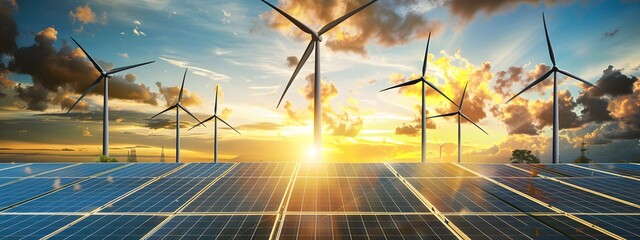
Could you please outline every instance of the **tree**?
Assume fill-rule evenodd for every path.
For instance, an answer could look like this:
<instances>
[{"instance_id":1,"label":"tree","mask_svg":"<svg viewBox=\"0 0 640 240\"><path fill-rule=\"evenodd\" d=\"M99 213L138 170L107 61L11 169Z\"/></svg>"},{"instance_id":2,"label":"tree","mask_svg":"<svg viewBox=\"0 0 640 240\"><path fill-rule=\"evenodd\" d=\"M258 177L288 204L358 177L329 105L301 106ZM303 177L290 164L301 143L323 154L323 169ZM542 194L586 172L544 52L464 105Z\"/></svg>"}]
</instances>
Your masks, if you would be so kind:
<instances>
[{"instance_id":1,"label":"tree","mask_svg":"<svg viewBox=\"0 0 640 240\"><path fill-rule=\"evenodd\" d=\"M99 155L98 157L97 155L95 162L118 162L116 158L103 155Z\"/></svg>"},{"instance_id":2,"label":"tree","mask_svg":"<svg viewBox=\"0 0 640 240\"><path fill-rule=\"evenodd\" d=\"M524 163L528 164L533 163L540 163L540 161L537 157L532 154L530 150L521 149L517 149L512 152L511 163Z\"/></svg>"}]
</instances>

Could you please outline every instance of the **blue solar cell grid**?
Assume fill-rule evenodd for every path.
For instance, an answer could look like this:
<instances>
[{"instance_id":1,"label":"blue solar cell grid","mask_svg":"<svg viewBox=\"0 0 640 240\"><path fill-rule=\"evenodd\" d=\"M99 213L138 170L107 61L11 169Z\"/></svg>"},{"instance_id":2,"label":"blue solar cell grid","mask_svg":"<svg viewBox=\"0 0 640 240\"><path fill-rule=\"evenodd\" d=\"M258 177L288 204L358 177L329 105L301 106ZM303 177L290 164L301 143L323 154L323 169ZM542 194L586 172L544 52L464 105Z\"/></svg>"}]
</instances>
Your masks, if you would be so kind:
<instances>
[{"instance_id":1,"label":"blue solar cell grid","mask_svg":"<svg viewBox=\"0 0 640 240\"><path fill-rule=\"evenodd\" d=\"M43 174L38 176L39 177L87 177L99 174L109 170L116 169L114 168L125 166L121 163L86 163L84 164L78 165L59 170Z\"/></svg>"},{"instance_id":2,"label":"blue solar cell grid","mask_svg":"<svg viewBox=\"0 0 640 240\"><path fill-rule=\"evenodd\" d=\"M31 164L15 168L7 169L0 171L0 176L5 177L24 177L31 176L45 172L64 167L72 165L73 164L66 164L49 163L45 164Z\"/></svg>"}]
</instances>

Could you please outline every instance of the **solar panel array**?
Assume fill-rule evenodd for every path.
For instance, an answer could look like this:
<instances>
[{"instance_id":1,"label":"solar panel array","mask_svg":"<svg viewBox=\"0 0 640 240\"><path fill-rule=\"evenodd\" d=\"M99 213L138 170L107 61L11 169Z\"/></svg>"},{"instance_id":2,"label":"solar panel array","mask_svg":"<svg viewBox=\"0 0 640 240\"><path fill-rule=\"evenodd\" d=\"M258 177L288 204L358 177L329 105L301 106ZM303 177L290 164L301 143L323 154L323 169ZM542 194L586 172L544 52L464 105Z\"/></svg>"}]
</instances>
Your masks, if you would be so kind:
<instances>
[{"instance_id":1,"label":"solar panel array","mask_svg":"<svg viewBox=\"0 0 640 240\"><path fill-rule=\"evenodd\" d=\"M419 163L309 163L116 163L48 164L42 163L0 164L0 238L77 239L81 238L148 239L202 238L211 239L379 239L518 239L522 238L537 239L640 239L640 164L573 164L551 165Z\"/></svg>"}]
</instances>

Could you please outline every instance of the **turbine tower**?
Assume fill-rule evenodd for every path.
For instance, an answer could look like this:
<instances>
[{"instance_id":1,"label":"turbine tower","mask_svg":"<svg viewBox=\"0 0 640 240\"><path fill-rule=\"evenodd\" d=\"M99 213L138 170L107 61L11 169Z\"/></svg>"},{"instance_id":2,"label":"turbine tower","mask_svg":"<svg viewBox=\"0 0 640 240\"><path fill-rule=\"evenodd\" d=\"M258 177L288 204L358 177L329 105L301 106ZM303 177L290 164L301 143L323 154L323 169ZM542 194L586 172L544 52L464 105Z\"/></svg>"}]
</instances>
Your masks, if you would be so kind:
<instances>
[{"instance_id":1,"label":"turbine tower","mask_svg":"<svg viewBox=\"0 0 640 240\"><path fill-rule=\"evenodd\" d=\"M588 85L596 88L602 91L603 90L591 83L564 70L559 69L556 65L555 57L549 37L546 24L544 13L542 12L543 22L548 50L551 61L553 65L551 69L526 87L521 91L508 100L506 103L508 103L515 98L532 87L545 80L553 73L553 115L552 158L552 163L560 163L559 150L559 110L558 101L557 78L557 74L558 72Z\"/></svg>"},{"instance_id":2,"label":"turbine tower","mask_svg":"<svg viewBox=\"0 0 640 240\"><path fill-rule=\"evenodd\" d=\"M314 146L315 150L321 158L322 142L322 125L321 120L322 116L321 101L321 80L320 76L321 72L320 67L320 43L322 40L322 35L339 24L358 12L377 1L378 0L373 0L343 16L329 23L316 32L304 24L265 0L262 1L281 14L304 32L311 35L311 39L307 47L291 77L278 103L277 108L279 107L287 91L300 70L309 57L315 46L316 49L315 54L314 89Z\"/></svg>"},{"instance_id":3,"label":"turbine tower","mask_svg":"<svg viewBox=\"0 0 640 240\"><path fill-rule=\"evenodd\" d=\"M185 81L188 68L185 71L183 78L182 83L177 101L174 105L171 106L150 118L150 120L165 112L166 112L175 108L176 110L176 163L180 163L180 111L178 110L182 109L184 111L200 123L200 120L196 117L187 109L181 105L181 101L183 94L184 83Z\"/></svg>"},{"instance_id":4,"label":"turbine tower","mask_svg":"<svg viewBox=\"0 0 640 240\"><path fill-rule=\"evenodd\" d=\"M421 120L421 162L424 163L426 162L426 152L427 154L426 145L426 118L425 114L426 110L425 101L425 84L435 90L441 95L448 99L452 103L457 106L457 105L440 90L434 85L426 80L425 76L427 65L427 61L429 44L430 40L431 33L430 31L427 43L422 69L422 75L417 79L402 83L395 86L384 89L379 92L381 92L400 87L412 85L420 83L421 87Z\"/></svg>"},{"instance_id":5,"label":"turbine tower","mask_svg":"<svg viewBox=\"0 0 640 240\"><path fill-rule=\"evenodd\" d=\"M72 36L71 38L73 41L83 52L86 56L91 62L96 70L100 73L100 76L95 80L69 109L67 112L68 113L90 92L104 79L103 84L104 84L103 109L103 148L102 155L109 156L109 129L108 86L108 78L112 77L112 73L113 74L137 67L155 62L156 61L151 61L133 65L126 66L124 67L114 68L106 72L85 50Z\"/></svg>"},{"instance_id":6,"label":"turbine tower","mask_svg":"<svg viewBox=\"0 0 640 240\"><path fill-rule=\"evenodd\" d=\"M189 129L190 130L202 124L211 120L214 120L214 142L213 146L214 152L214 163L218 163L218 151L217 132L218 128L217 127L217 121L219 120L230 128L237 132L239 134L241 133L225 121L219 117L217 116L218 90L218 86L216 86L215 100L214 105L214 115L208 118L196 125Z\"/></svg>"},{"instance_id":7,"label":"turbine tower","mask_svg":"<svg viewBox=\"0 0 640 240\"><path fill-rule=\"evenodd\" d=\"M483 132L488 135L489 134L469 118L461 111L462 109L468 83L469 82L467 82L464 89L463 94L461 98L460 103L458 106L458 110L455 112L444 114L428 117L426 118L433 118L450 116L457 115L458 125L458 163L462 162L461 161L461 118L465 118L466 120L470 122Z\"/></svg>"}]
</instances>

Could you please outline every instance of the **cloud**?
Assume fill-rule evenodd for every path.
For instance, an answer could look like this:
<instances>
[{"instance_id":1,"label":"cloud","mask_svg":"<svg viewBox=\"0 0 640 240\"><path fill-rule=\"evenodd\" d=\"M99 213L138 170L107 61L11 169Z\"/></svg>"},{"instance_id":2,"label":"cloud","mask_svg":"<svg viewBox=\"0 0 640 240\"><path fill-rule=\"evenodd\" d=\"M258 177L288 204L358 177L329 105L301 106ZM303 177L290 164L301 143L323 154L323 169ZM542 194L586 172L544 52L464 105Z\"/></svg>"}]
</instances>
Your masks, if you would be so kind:
<instances>
[{"instance_id":1,"label":"cloud","mask_svg":"<svg viewBox=\"0 0 640 240\"><path fill-rule=\"evenodd\" d=\"M391 0L387 1L378 1L345 21L324 35L327 40L326 46L334 52L346 52L367 55L365 46L373 44L387 47L404 44L417 38L427 38L429 31L433 31L436 36L442 30L443 26L439 21L427 19L425 12L436 6L430 1L414 0ZM347 1L332 0L326 1L304 0L300 1L287 1L278 7L307 25L318 30L323 26L366 3L369 0ZM308 39L308 36L275 11L271 10L260 17L266 19L268 27L279 31L285 34L291 34L299 39Z\"/></svg>"},{"instance_id":2,"label":"cloud","mask_svg":"<svg viewBox=\"0 0 640 240\"><path fill-rule=\"evenodd\" d=\"M79 32L83 31L85 26L89 24L98 22L103 25L106 25L107 21L107 16L105 12L99 17L95 14L91 8L88 3L83 6L77 6L75 10L69 11L69 15L73 20L81 23L81 27L75 30Z\"/></svg>"},{"instance_id":3,"label":"cloud","mask_svg":"<svg viewBox=\"0 0 640 240\"><path fill-rule=\"evenodd\" d=\"M280 129L283 125L275 123L267 122L256 122L254 123L246 124L238 126L238 129L245 130L254 130L271 131Z\"/></svg>"},{"instance_id":4,"label":"cloud","mask_svg":"<svg viewBox=\"0 0 640 240\"><path fill-rule=\"evenodd\" d=\"M603 96L605 93L614 97L622 95L633 94L633 85L638 79L634 76L629 77L621 73L621 69L615 69L613 65L608 65L607 69L603 70L603 75L596 83L597 86L604 90L604 93L594 88L589 89L590 93L594 96Z\"/></svg>"},{"instance_id":5,"label":"cloud","mask_svg":"<svg viewBox=\"0 0 640 240\"><path fill-rule=\"evenodd\" d=\"M474 19L478 13L483 12L486 16L490 16L500 12L504 12L516 9L521 4L537 5L541 4L552 5L559 3L570 2L574 0L498 0L478 1L456 0L449 0L444 4L449 10L452 15L456 16L459 20L459 25L466 25Z\"/></svg>"},{"instance_id":6,"label":"cloud","mask_svg":"<svg viewBox=\"0 0 640 240\"><path fill-rule=\"evenodd\" d=\"M408 124L403 122L401 126L396 127L395 132L396 135L400 135L415 136L419 135L421 131L421 114L420 116L421 109L421 105L414 105L413 110L414 108L414 119ZM426 124L426 129L435 129L436 125L433 119L427 119ZM429 110L427 108L424 116L430 116Z\"/></svg>"},{"instance_id":7,"label":"cloud","mask_svg":"<svg viewBox=\"0 0 640 240\"><path fill-rule=\"evenodd\" d=\"M175 129L176 127L176 121L175 121L168 119L160 119L156 118L148 121L144 126L145 127L151 129ZM182 121L180 123L180 128L189 128L193 126L194 125L190 122Z\"/></svg>"},{"instance_id":8,"label":"cloud","mask_svg":"<svg viewBox=\"0 0 640 240\"><path fill-rule=\"evenodd\" d=\"M193 70L193 74L210 78L211 80L220 81L227 81L231 79L229 76L215 72L211 70L206 69L193 66L187 61L172 59L164 57L160 57L158 58L170 64L183 68L188 68L192 70Z\"/></svg>"},{"instance_id":9,"label":"cloud","mask_svg":"<svg viewBox=\"0 0 640 240\"><path fill-rule=\"evenodd\" d=\"M604 40L610 38L614 38L619 31L619 29L616 29L610 32L604 32L601 37L600 40Z\"/></svg>"},{"instance_id":10,"label":"cloud","mask_svg":"<svg viewBox=\"0 0 640 240\"><path fill-rule=\"evenodd\" d=\"M299 60L297 56L289 56L286 58L287 62L287 66L290 67L296 67L298 64Z\"/></svg>"},{"instance_id":11,"label":"cloud","mask_svg":"<svg viewBox=\"0 0 640 240\"><path fill-rule=\"evenodd\" d=\"M118 53L118 57L119 56L123 58L128 59L129 57L128 53L124 52L126 53Z\"/></svg>"},{"instance_id":12,"label":"cloud","mask_svg":"<svg viewBox=\"0 0 640 240\"><path fill-rule=\"evenodd\" d=\"M277 93L277 91L281 85L277 85L273 86L249 86L248 88L252 90L260 91L262 92L256 93L252 93L251 96L252 96L273 95Z\"/></svg>"},{"instance_id":13,"label":"cloud","mask_svg":"<svg viewBox=\"0 0 640 240\"><path fill-rule=\"evenodd\" d=\"M496 117L500 120L506 125L508 133L511 134L539 135L539 130L534 124L534 120L532 115L529 109L529 101L525 100L516 100L508 105L501 108L501 109L497 106L493 107L492 111Z\"/></svg>"},{"instance_id":14,"label":"cloud","mask_svg":"<svg viewBox=\"0 0 640 240\"><path fill-rule=\"evenodd\" d=\"M228 108L224 108L219 115L220 118L224 120L227 120L231 114L232 113L232 109Z\"/></svg>"},{"instance_id":15,"label":"cloud","mask_svg":"<svg viewBox=\"0 0 640 240\"><path fill-rule=\"evenodd\" d=\"M84 127L82 130L82 136L85 137L89 137L93 136L91 132L90 132L88 127Z\"/></svg>"},{"instance_id":16,"label":"cloud","mask_svg":"<svg viewBox=\"0 0 640 240\"><path fill-rule=\"evenodd\" d=\"M180 91L180 86L164 87L161 82L156 82L157 87L158 86L160 94L163 96L166 102L166 106L168 107L173 105L177 102ZM180 103L185 106L194 106L198 105L202 103L201 97L195 93L190 91L185 88L183 91L183 97Z\"/></svg>"},{"instance_id":17,"label":"cloud","mask_svg":"<svg viewBox=\"0 0 640 240\"><path fill-rule=\"evenodd\" d=\"M12 55L17 49L16 39L19 33L17 28L17 24L13 18L13 11L17 6L14 1L13 4L9 1L0 1L0 27L0 46L0 56L7 54Z\"/></svg>"},{"instance_id":18,"label":"cloud","mask_svg":"<svg viewBox=\"0 0 640 240\"><path fill-rule=\"evenodd\" d=\"M137 36L146 36L146 33L144 32L140 29L141 25L141 22L138 20L136 19L133 21L134 25L134 29L133 27L132 32Z\"/></svg>"}]
</instances>

